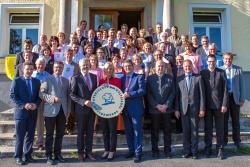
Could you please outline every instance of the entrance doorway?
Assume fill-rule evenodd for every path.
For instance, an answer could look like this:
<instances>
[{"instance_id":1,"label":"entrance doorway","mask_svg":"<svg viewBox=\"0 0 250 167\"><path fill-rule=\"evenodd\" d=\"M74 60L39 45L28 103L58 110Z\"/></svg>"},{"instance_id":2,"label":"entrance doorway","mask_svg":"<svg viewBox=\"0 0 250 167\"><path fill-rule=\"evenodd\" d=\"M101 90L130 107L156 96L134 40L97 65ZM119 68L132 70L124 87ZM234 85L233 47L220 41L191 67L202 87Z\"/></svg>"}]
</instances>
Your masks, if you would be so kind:
<instances>
[{"instance_id":1,"label":"entrance doorway","mask_svg":"<svg viewBox=\"0 0 250 167\"><path fill-rule=\"evenodd\" d=\"M143 9L131 10L98 10L94 9L96 10L90 10L90 28L97 30L100 25L104 25L106 29L108 29L112 27L118 30L121 26L123 24L127 24L129 28L134 27L138 28L139 29L142 27L143 23Z\"/></svg>"}]
</instances>

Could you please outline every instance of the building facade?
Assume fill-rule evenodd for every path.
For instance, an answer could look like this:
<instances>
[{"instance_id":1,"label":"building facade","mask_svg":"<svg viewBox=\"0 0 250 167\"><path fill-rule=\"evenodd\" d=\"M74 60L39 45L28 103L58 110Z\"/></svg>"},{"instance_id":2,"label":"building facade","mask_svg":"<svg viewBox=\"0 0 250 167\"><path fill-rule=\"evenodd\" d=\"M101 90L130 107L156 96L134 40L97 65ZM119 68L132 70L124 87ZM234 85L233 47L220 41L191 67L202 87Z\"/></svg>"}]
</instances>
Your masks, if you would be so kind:
<instances>
[{"instance_id":1,"label":"building facade","mask_svg":"<svg viewBox=\"0 0 250 167\"><path fill-rule=\"evenodd\" d=\"M232 51L235 55L235 64L242 66L245 71L250 71L249 63L250 59L249 53L250 49L249 45L250 41L250 0L209 0L205 1L199 0L0 0L0 72L4 74L4 59L7 55L16 53L22 50L22 42L27 38L31 38L35 44L39 41L39 35L43 33L49 36L54 35L60 31L66 32L68 35L73 32L81 20L86 20L88 23L88 28L92 28L96 29L100 24L104 24L107 28L112 27L119 29L121 24L126 23L131 27L143 28L154 27L158 23L162 24L164 29L167 30L173 25L179 26L179 34L188 34L190 37L194 32L200 36L205 35L209 36L210 42L216 42L219 52Z\"/></svg>"}]
</instances>

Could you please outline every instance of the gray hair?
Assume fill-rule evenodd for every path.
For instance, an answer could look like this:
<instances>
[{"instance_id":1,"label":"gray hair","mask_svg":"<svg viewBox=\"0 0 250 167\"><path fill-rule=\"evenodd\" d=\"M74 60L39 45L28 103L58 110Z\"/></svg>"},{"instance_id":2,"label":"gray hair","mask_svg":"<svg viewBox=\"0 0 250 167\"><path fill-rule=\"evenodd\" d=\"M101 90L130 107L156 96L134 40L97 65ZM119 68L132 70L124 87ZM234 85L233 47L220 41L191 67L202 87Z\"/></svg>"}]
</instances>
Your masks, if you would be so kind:
<instances>
[{"instance_id":1,"label":"gray hair","mask_svg":"<svg viewBox=\"0 0 250 167\"><path fill-rule=\"evenodd\" d=\"M43 57L39 57L36 61L35 64L41 63L45 65L46 65L45 59Z\"/></svg>"}]
</instances>

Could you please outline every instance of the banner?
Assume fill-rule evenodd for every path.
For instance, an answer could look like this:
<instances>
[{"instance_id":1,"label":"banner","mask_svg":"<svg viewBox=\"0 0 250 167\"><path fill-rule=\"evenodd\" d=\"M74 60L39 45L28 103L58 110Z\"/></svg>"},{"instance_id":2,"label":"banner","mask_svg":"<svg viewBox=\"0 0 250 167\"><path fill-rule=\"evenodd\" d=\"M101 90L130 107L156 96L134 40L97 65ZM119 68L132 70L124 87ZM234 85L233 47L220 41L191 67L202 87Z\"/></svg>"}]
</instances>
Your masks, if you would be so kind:
<instances>
[{"instance_id":1,"label":"banner","mask_svg":"<svg viewBox=\"0 0 250 167\"><path fill-rule=\"evenodd\" d=\"M5 70L6 74L9 79L13 80L15 76L15 68L16 56L14 55L9 55L5 57Z\"/></svg>"}]
</instances>

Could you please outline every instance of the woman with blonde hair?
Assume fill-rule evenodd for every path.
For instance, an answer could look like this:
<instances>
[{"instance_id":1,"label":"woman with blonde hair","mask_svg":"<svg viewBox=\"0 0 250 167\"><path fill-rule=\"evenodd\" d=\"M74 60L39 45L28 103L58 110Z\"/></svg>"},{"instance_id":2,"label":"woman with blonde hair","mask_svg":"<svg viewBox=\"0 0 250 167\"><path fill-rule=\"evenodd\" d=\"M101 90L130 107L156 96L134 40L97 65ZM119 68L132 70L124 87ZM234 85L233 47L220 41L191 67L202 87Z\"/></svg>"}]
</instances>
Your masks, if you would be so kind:
<instances>
[{"instance_id":1,"label":"woman with blonde hair","mask_svg":"<svg viewBox=\"0 0 250 167\"><path fill-rule=\"evenodd\" d=\"M104 144L105 150L101 158L110 161L114 159L114 154L116 150L117 142L117 132L116 134L117 120L118 116L111 118L101 118L101 126L103 130L103 134ZM100 81L100 85L106 84L110 84L115 86L121 89L121 81L120 79L115 77L115 73L114 66L111 62L107 62L104 66L103 80L102 78Z\"/></svg>"}]
</instances>

